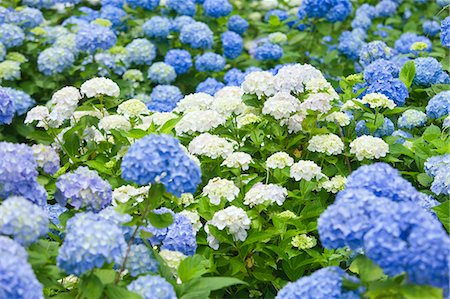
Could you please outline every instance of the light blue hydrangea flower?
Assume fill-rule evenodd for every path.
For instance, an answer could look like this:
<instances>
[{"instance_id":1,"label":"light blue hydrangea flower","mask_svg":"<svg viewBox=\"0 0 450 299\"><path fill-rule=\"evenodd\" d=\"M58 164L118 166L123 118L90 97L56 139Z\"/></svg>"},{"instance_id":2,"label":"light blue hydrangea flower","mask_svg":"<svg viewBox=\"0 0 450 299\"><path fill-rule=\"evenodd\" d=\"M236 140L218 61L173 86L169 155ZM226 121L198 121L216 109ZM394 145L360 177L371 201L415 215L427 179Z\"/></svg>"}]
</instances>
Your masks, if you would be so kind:
<instances>
[{"instance_id":1,"label":"light blue hydrangea flower","mask_svg":"<svg viewBox=\"0 0 450 299\"><path fill-rule=\"evenodd\" d=\"M397 11L398 4L394 1L390 0L383 0L379 2L378 3L375 7L376 14L378 18L386 18L394 15Z\"/></svg>"},{"instance_id":2,"label":"light blue hydrangea flower","mask_svg":"<svg viewBox=\"0 0 450 299\"><path fill-rule=\"evenodd\" d=\"M441 64L433 57L422 57L420 58L416 58L414 61L416 71L413 83L417 85L427 87L435 84L442 83L446 82L440 82L442 79L441 74L443 73Z\"/></svg>"},{"instance_id":3,"label":"light blue hydrangea flower","mask_svg":"<svg viewBox=\"0 0 450 299\"><path fill-rule=\"evenodd\" d=\"M450 195L450 171L449 173L450 165L450 154L445 154L447 155L436 156L429 158L425 164L425 170L429 176L433 177L433 182L431 187L431 191L438 195L442 194L446 195Z\"/></svg>"},{"instance_id":4,"label":"light blue hydrangea flower","mask_svg":"<svg viewBox=\"0 0 450 299\"><path fill-rule=\"evenodd\" d=\"M158 38L167 38L170 33L170 22L168 18L159 16L155 16L146 21L142 26L142 30L145 35L149 37Z\"/></svg>"},{"instance_id":5,"label":"light blue hydrangea flower","mask_svg":"<svg viewBox=\"0 0 450 299\"><path fill-rule=\"evenodd\" d=\"M70 52L76 57L79 53L79 49L77 48L76 39L76 34L70 33L61 36L57 38L56 39L53 44L53 47L66 49Z\"/></svg>"},{"instance_id":6,"label":"light blue hydrangea flower","mask_svg":"<svg viewBox=\"0 0 450 299\"><path fill-rule=\"evenodd\" d=\"M432 48L432 46L431 42L428 38L424 36L420 36L414 33L409 33L409 32L401 35L399 39L395 42L395 48L399 53L406 54L413 53L411 54L416 54L418 53L411 48L414 43L419 42L425 43L428 47L423 51L430 52L431 52Z\"/></svg>"},{"instance_id":7,"label":"light blue hydrangea flower","mask_svg":"<svg viewBox=\"0 0 450 299\"><path fill-rule=\"evenodd\" d=\"M7 24L5 23L0 25L0 41L6 48L10 48L20 46L24 42L25 36L23 30L19 27L15 25L11 24Z\"/></svg>"},{"instance_id":8,"label":"light blue hydrangea flower","mask_svg":"<svg viewBox=\"0 0 450 299\"><path fill-rule=\"evenodd\" d=\"M74 62L74 56L69 50L62 48L58 48L52 47L46 49L39 54L37 64L38 62L38 68L40 72L48 76L56 74L61 73L72 66Z\"/></svg>"},{"instance_id":9,"label":"light blue hydrangea flower","mask_svg":"<svg viewBox=\"0 0 450 299\"><path fill-rule=\"evenodd\" d=\"M317 18L326 18L330 22L344 21L350 14L352 10L352 6L350 1L346 0L306 0L301 3L300 9L304 11L308 17Z\"/></svg>"},{"instance_id":10,"label":"light blue hydrangea flower","mask_svg":"<svg viewBox=\"0 0 450 299\"><path fill-rule=\"evenodd\" d=\"M26 299L43 299L43 287L36 277L31 266L27 261L28 256L24 248L12 240L6 237L0 236L0 297L3 298Z\"/></svg>"},{"instance_id":11,"label":"light blue hydrangea flower","mask_svg":"<svg viewBox=\"0 0 450 299\"><path fill-rule=\"evenodd\" d=\"M450 48L450 16L448 17L447 17L442 21L440 30L441 30L440 40L442 45L447 48Z\"/></svg>"},{"instance_id":12,"label":"light blue hydrangea flower","mask_svg":"<svg viewBox=\"0 0 450 299\"><path fill-rule=\"evenodd\" d=\"M196 6L194 1L192 0L167 0L166 5L169 8L173 10L179 15L194 16L196 12Z\"/></svg>"},{"instance_id":13,"label":"light blue hydrangea flower","mask_svg":"<svg viewBox=\"0 0 450 299\"><path fill-rule=\"evenodd\" d=\"M178 16L171 21L171 26L170 30L174 32L180 32L183 27L183 26L197 22L191 17L187 16Z\"/></svg>"},{"instance_id":14,"label":"light blue hydrangea flower","mask_svg":"<svg viewBox=\"0 0 450 299\"><path fill-rule=\"evenodd\" d=\"M397 106L402 106L406 103L406 99L409 95L408 89L404 83L398 78L392 78L394 79L377 80L371 83L367 88L362 95L363 96L370 93L382 93L390 99L394 101Z\"/></svg>"},{"instance_id":15,"label":"light blue hydrangea flower","mask_svg":"<svg viewBox=\"0 0 450 299\"><path fill-rule=\"evenodd\" d=\"M423 112L413 109L409 109L411 110L406 110L399 118L397 123L399 128L410 129L423 126L427 121L427 115Z\"/></svg>"},{"instance_id":16,"label":"light blue hydrangea flower","mask_svg":"<svg viewBox=\"0 0 450 299\"><path fill-rule=\"evenodd\" d=\"M12 121L16 109L15 104L10 95L5 88L0 88L0 125L3 124L10 124Z\"/></svg>"},{"instance_id":17,"label":"light blue hydrangea flower","mask_svg":"<svg viewBox=\"0 0 450 299\"><path fill-rule=\"evenodd\" d=\"M150 99L143 99L149 110L156 112L169 112L173 110L176 106L179 101L183 98L183 94L181 92L178 87L171 85L159 85L154 87L150 96Z\"/></svg>"},{"instance_id":18,"label":"light blue hydrangea flower","mask_svg":"<svg viewBox=\"0 0 450 299\"><path fill-rule=\"evenodd\" d=\"M66 235L63 243L59 250L57 261L57 266L62 269L68 274L74 274L78 276L94 268L100 268L106 263L120 263L124 257L127 246L121 229L112 222L104 219L100 215L90 212L86 212L77 214L68 220L66 228Z\"/></svg>"},{"instance_id":19,"label":"light blue hydrangea flower","mask_svg":"<svg viewBox=\"0 0 450 299\"><path fill-rule=\"evenodd\" d=\"M393 78L398 78L400 69L394 62L388 60L382 59L378 59L373 62L367 66L364 70L364 81L370 84L378 80L389 80Z\"/></svg>"},{"instance_id":20,"label":"light blue hydrangea flower","mask_svg":"<svg viewBox=\"0 0 450 299\"><path fill-rule=\"evenodd\" d=\"M130 7L135 8L141 7L147 10L153 10L158 7L160 1L158 0L126 0L126 2Z\"/></svg>"},{"instance_id":21,"label":"light blue hydrangea flower","mask_svg":"<svg viewBox=\"0 0 450 299\"><path fill-rule=\"evenodd\" d=\"M53 175L59 170L60 166L60 159L58 153L50 146L40 144L36 144L31 147L34 153L34 155L37 165L44 170L44 172L48 174Z\"/></svg>"},{"instance_id":22,"label":"light blue hydrangea flower","mask_svg":"<svg viewBox=\"0 0 450 299\"><path fill-rule=\"evenodd\" d=\"M101 0L101 6L105 6L110 5L116 7L121 8L125 5L126 1L124 0ZM127 2L127 3L130 7L135 8L131 4Z\"/></svg>"},{"instance_id":23,"label":"light blue hydrangea flower","mask_svg":"<svg viewBox=\"0 0 450 299\"><path fill-rule=\"evenodd\" d=\"M234 59L236 58L242 53L243 49L243 41L242 37L238 34L229 30L221 35L222 47L224 56L229 59Z\"/></svg>"},{"instance_id":24,"label":"light blue hydrangea flower","mask_svg":"<svg viewBox=\"0 0 450 299\"><path fill-rule=\"evenodd\" d=\"M112 30L106 27L100 25L94 24L90 24L86 26L83 26L77 31L76 36L76 43L78 48L82 51L86 51L90 53L93 53L99 49L107 50L116 44L117 40L116 36Z\"/></svg>"},{"instance_id":25,"label":"light blue hydrangea flower","mask_svg":"<svg viewBox=\"0 0 450 299\"><path fill-rule=\"evenodd\" d=\"M16 241L22 245L27 246L37 241L41 237L48 233L49 220L46 211L42 208L34 204L25 198L18 196L12 196L3 201L0 207L0 234L10 236Z\"/></svg>"},{"instance_id":26,"label":"light blue hydrangea flower","mask_svg":"<svg viewBox=\"0 0 450 299\"><path fill-rule=\"evenodd\" d=\"M226 61L223 56L211 52L207 52L207 53L200 55L195 58L195 65L196 69L200 72L218 72L224 69L226 62Z\"/></svg>"},{"instance_id":27,"label":"light blue hydrangea flower","mask_svg":"<svg viewBox=\"0 0 450 299\"><path fill-rule=\"evenodd\" d=\"M224 17L230 14L233 8L229 1L227 0L205 0L203 4L203 8L205 16L206 16L214 18Z\"/></svg>"},{"instance_id":28,"label":"light blue hydrangea flower","mask_svg":"<svg viewBox=\"0 0 450 299\"><path fill-rule=\"evenodd\" d=\"M176 77L177 76L174 68L170 65L163 62L157 62L153 64L152 64L148 70L148 79L157 84L168 84L174 81L175 81Z\"/></svg>"},{"instance_id":29,"label":"light blue hydrangea flower","mask_svg":"<svg viewBox=\"0 0 450 299\"><path fill-rule=\"evenodd\" d=\"M200 181L201 175L199 166L191 159L186 154L181 147L178 140L168 135L159 135L151 134L139 140L133 144L123 158L121 166L122 172L122 178L128 181L133 182L139 185L147 185L151 183L160 182L165 186L167 192L168 192L180 197L182 193L194 193Z\"/></svg>"},{"instance_id":30,"label":"light blue hydrangea flower","mask_svg":"<svg viewBox=\"0 0 450 299\"><path fill-rule=\"evenodd\" d=\"M196 89L196 93L203 92L208 94L213 95L218 91L224 87L226 86L221 82L218 81L214 78L207 78L207 79L197 85Z\"/></svg>"},{"instance_id":31,"label":"light blue hydrangea flower","mask_svg":"<svg viewBox=\"0 0 450 299\"><path fill-rule=\"evenodd\" d=\"M141 275L141 274L156 273L158 269L159 263L155 260L152 252L146 246L142 244L132 245L130 249L126 264L126 268L129 272L131 276L135 277Z\"/></svg>"},{"instance_id":32,"label":"light blue hydrangea flower","mask_svg":"<svg viewBox=\"0 0 450 299\"><path fill-rule=\"evenodd\" d=\"M5 199L13 195L22 196L34 203L40 206L45 206L47 199L47 194L45 190L37 181L38 172L37 171L37 166L32 148L24 144L16 144L5 142L0 142L0 165L0 198Z\"/></svg>"},{"instance_id":33,"label":"light blue hydrangea flower","mask_svg":"<svg viewBox=\"0 0 450 299\"><path fill-rule=\"evenodd\" d=\"M44 22L43 13L39 10L34 8L26 7L20 10L12 11L7 15L7 23L14 24L24 29L30 29L38 26Z\"/></svg>"},{"instance_id":34,"label":"light blue hydrangea flower","mask_svg":"<svg viewBox=\"0 0 450 299\"><path fill-rule=\"evenodd\" d=\"M177 299L175 291L172 285L163 278L159 276L144 275L146 276L141 276L127 286L128 290L136 293L143 297L143 299Z\"/></svg>"},{"instance_id":35,"label":"light blue hydrangea flower","mask_svg":"<svg viewBox=\"0 0 450 299\"><path fill-rule=\"evenodd\" d=\"M21 2L23 3L23 4L30 7L41 8L50 8L55 5L56 1L57 0L25 0Z\"/></svg>"},{"instance_id":36,"label":"light blue hydrangea flower","mask_svg":"<svg viewBox=\"0 0 450 299\"><path fill-rule=\"evenodd\" d=\"M422 26L424 34L434 37L435 36L440 32L440 25L437 21L431 20L427 20L423 22Z\"/></svg>"},{"instance_id":37,"label":"light blue hydrangea flower","mask_svg":"<svg viewBox=\"0 0 450 299\"><path fill-rule=\"evenodd\" d=\"M121 228L124 237L127 242L129 241L134 231L135 227L126 225L125 224L130 222L133 218L128 214L123 214L118 212L114 207L110 206L109 206L99 212L98 215L103 219L109 221L113 223L117 226Z\"/></svg>"},{"instance_id":38,"label":"light blue hydrangea flower","mask_svg":"<svg viewBox=\"0 0 450 299\"><path fill-rule=\"evenodd\" d=\"M362 39L357 35L350 31L344 31L339 38L338 50L343 54L349 58L353 60L355 60L359 58L359 54L360 50L365 44L364 40Z\"/></svg>"},{"instance_id":39,"label":"light blue hydrangea flower","mask_svg":"<svg viewBox=\"0 0 450 299\"><path fill-rule=\"evenodd\" d=\"M241 70L234 68L226 72L224 76L224 82L229 86L241 86L245 79L245 74Z\"/></svg>"},{"instance_id":40,"label":"light blue hydrangea flower","mask_svg":"<svg viewBox=\"0 0 450 299\"><path fill-rule=\"evenodd\" d=\"M167 52L167 53L164 60L165 63L172 66L177 74L183 74L189 71L193 64L192 63L192 59L191 55L188 51L180 49L172 49Z\"/></svg>"},{"instance_id":41,"label":"light blue hydrangea flower","mask_svg":"<svg viewBox=\"0 0 450 299\"><path fill-rule=\"evenodd\" d=\"M375 130L373 134L373 136L378 137L390 136L394 131L394 126L393 122L389 119L385 117L383 125ZM362 120L358 121L355 128L357 136L366 135L371 135L370 130L366 125L366 121Z\"/></svg>"},{"instance_id":42,"label":"light blue hydrangea flower","mask_svg":"<svg viewBox=\"0 0 450 299\"><path fill-rule=\"evenodd\" d=\"M102 6L100 12L100 16L98 16L102 19L109 20L112 24L113 28L118 28L122 26L127 14L123 9L110 5L105 5L107 6Z\"/></svg>"},{"instance_id":43,"label":"light blue hydrangea flower","mask_svg":"<svg viewBox=\"0 0 450 299\"><path fill-rule=\"evenodd\" d=\"M126 59L129 64L144 65L150 65L156 56L156 48L153 43L146 39L141 38L139 39L135 39L125 47L127 53L127 57Z\"/></svg>"},{"instance_id":44,"label":"light blue hydrangea flower","mask_svg":"<svg viewBox=\"0 0 450 299\"><path fill-rule=\"evenodd\" d=\"M435 119L440 118L449 114L450 114L450 91L442 91L431 98L427 105L426 110L427 116L430 118Z\"/></svg>"},{"instance_id":45,"label":"light blue hydrangea flower","mask_svg":"<svg viewBox=\"0 0 450 299\"><path fill-rule=\"evenodd\" d=\"M181 28L180 37L180 41L184 44L186 44L195 49L210 49L213 44L213 33L210 29L205 23L199 22L194 23L185 25Z\"/></svg>"},{"instance_id":46,"label":"light blue hydrangea flower","mask_svg":"<svg viewBox=\"0 0 450 299\"><path fill-rule=\"evenodd\" d=\"M378 59L388 59L392 57L392 50L382 41L374 41L369 43L362 46L361 50L359 54L360 63L365 66L368 65L374 61Z\"/></svg>"},{"instance_id":47,"label":"light blue hydrangea flower","mask_svg":"<svg viewBox=\"0 0 450 299\"><path fill-rule=\"evenodd\" d=\"M258 46L254 49L253 56L255 59L261 61L278 60L282 57L284 53L282 47L276 44L274 44L266 42L261 45Z\"/></svg>"},{"instance_id":48,"label":"light blue hydrangea flower","mask_svg":"<svg viewBox=\"0 0 450 299\"><path fill-rule=\"evenodd\" d=\"M247 30L249 26L249 23L243 18L239 15L234 15L230 17L228 21L228 29L241 35L245 33Z\"/></svg>"},{"instance_id":49,"label":"light blue hydrangea flower","mask_svg":"<svg viewBox=\"0 0 450 299\"><path fill-rule=\"evenodd\" d=\"M88 210L97 212L111 204L112 200L112 193L111 186L107 181L102 179L97 173L96 171L91 170L86 167L78 167L74 172L61 175L56 182L57 189L55 193L55 199L64 207L67 203L76 209L86 208Z\"/></svg>"}]
</instances>

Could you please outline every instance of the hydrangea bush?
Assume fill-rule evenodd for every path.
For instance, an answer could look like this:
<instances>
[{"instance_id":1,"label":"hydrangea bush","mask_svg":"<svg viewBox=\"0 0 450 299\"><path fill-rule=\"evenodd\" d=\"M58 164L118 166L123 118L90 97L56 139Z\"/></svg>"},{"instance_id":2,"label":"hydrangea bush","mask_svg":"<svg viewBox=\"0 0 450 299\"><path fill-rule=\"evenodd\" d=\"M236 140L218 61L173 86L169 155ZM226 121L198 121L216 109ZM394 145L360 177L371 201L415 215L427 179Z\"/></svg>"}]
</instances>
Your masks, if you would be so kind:
<instances>
[{"instance_id":1,"label":"hydrangea bush","mask_svg":"<svg viewBox=\"0 0 450 299\"><path fill-rule=\"evenodd\" d=\"M363 1L191 0L88 0L2 1L0 17L0 298L171 298L315 298L425 298L436 299L449 297L450 95L450 22L447 1L402 0Z\"/></svg>"}]
</instances>

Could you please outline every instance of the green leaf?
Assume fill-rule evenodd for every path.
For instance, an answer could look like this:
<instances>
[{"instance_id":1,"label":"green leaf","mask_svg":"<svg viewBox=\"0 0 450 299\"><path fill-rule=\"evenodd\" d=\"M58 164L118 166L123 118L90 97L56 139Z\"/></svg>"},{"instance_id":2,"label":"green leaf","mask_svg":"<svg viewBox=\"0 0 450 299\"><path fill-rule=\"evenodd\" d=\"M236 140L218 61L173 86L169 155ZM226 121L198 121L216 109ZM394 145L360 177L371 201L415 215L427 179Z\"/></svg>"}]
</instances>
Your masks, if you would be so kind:
<instances>
[{"instance_id":1,"label":"green leaf","mask_svg":"<svg viewBox=\"0 0 450 299\"><path fill-rule=\"evenodd\" d=\"M450 208L450 200L447 200L447 201L437 206L432 208L435 212L441 222L445 228L449 233L450 229L450 218L449 214Z\"/></svg>"},{"instance_id":2,"label":"green leaf","mask_svg":"<svg viewBox=\"0 0 450 299\"><path fill-rule=\"evenodd\" d=\"M111 269L96 269L95 271L95 275L100 279L102 283L106 285L107 284L113 283L117 274L117 273L115 270Z\"/></svg>"},{"instance_id":3,"label":"green leaf","mask_svg":"<svg viewBox=\"0 0 450 299\"><path fill-rule=\"evenodd\" d=\"M360 278L362 282L369 282L378 280L384 277L383 270L371 261L371 260L364 256L360 255L354 260L350 266L349 270L355 273L359 274Z\"/></svg>"},{"instance_id":4,"label":"green leaf","mask_svg":"<svg viewBox=\"0 0 450 299\"><path fill-rule=\"evenodd\" d=\"M181 290L180 299L195 299L208 298L211 291L217 290L234 285L239 284L246 284L246 283L236 278L228 277L200 277L192 280L187 283L183 284L180 289Z\"/></svg>"},{"instance_id":5,"label":"green leaf","mask_svg":"<svg viewBox=\"0 0 450 299\"><path fill-rule=\"evenodd\" d=\"M415 71L416 73L414 61L410 60L404 64L400 72L399 79L409 88L411 85L415 76Z\"/></svg>"},{"instance_id":6,"label":"green leaf","mask_svg":"<svg viewBox=\"0 0 450 299\"><path fill-rule=\"evenodd\" d=\"M430 299L442 299L443 297L443 293L442 289L436 288L430 286L424 285L425 286L415 285L404 285L401 289L401 293L405 299L421 299L425 298Z\"/></svg>"},{"instance_id":7,"label":"green leaf","mask_svg":"<svg viewBox=\"0 0 450 299\"><path fill-rule=\"evenodd\" d=\"M105 295L106 295L108 299L125 299L123 298L130 299L141 299L143 298L139 295L135 293L131 292L124 288L110 284L106 286L105 291Z\"/></svg>"},{"instance_id":8,"label":"green leaf","mask_svg":"<svg viewBox=\"0 0 450 299\"><path fill-rule=\"evenodd\" d=\"M94 299L101 298L101 296L103 292L104 286L102 282L97 276L93 275L88 275L90 276L84 276L81 280L79 287L79 292L82 296L84 298L90 299Z\"/></svg>"},{"instance_id":9,"label":"green leaf","mask_svg":"<svg viewBox=\"0 0 450 299\"><path fill-rule=\"evenodd\" d=\"M169 226L173 221L173 217L171 213L157 214L153 212L150 212L148 216L148 220L149 219L151 224L156 228L164 228Z\"/></svg>"},{"instance_id":10,"label":"green leaf","mask_svg":"<svg viewBox=\"0 0 450 299\"><path fill-rule=\"evenodd\" d=\"M196 254L196 255L188 257L181 262L178 268L178 274L180 279L184 282L186 282L194 278L199 277L208 272L208 271L205 266L205 262L208 263L208 262L203 256Z\"/></svg>"},{"instance_id":11,"label":"green leaf","mask_svg":"<svg viewBox=\"0 0 450 299\"><path fill-rule=\"evenodd\" d=\"M417 175L417 179L418 181L422 186L429 187L433 181L434 180L425 173L421 173Z\"/></svg>"},{"instance_id":12,"label":"green leaf","mask_svg":"<svg viewBox=\"0 0 450 299\"><path fill-rule=\"evenodd\" d=\"M425 140L429 142L430 142L435 139L439 138L441 134L440 128L434 125L432 125L428 127L427 128L422 135L424 139Z\"/></svg>"}]
</instances>

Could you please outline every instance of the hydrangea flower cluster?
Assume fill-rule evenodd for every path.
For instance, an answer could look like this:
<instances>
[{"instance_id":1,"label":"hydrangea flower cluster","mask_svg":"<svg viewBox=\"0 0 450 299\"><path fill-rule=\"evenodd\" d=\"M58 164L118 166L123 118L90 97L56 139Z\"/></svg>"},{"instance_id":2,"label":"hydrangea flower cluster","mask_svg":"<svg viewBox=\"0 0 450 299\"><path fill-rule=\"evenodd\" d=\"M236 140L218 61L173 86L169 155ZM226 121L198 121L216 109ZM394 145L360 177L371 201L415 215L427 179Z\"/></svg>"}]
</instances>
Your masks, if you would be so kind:
<instances>
[{"instance_id":1,"label":"hydrangea flower cluster","mask_svg":"<svg viewBox=\"0 0 450 299\"><path fill-rule=\"evenodd\" d=\"M428 159L425 165L425 169L428 175L434 179L431 187L431 191L438 195L441 194L450 195L450 182L449 177L450 173L448 172L450 165L450 154L439 156L434 156Z\"/></svg>"},{"instance_id":2,"label":"hydrangea flower cluster","mask_svg":"<svg viewBox=\"0 0 450 299\"><path fill-rule=\"evenodd\" d=\"M177 297L174 289L172 285L168 283L165 279L159 276L143 275L145 276L141 276L126 287L131 291L140 295L145 299L176 299Z\"/></svg>"}]
</instances>

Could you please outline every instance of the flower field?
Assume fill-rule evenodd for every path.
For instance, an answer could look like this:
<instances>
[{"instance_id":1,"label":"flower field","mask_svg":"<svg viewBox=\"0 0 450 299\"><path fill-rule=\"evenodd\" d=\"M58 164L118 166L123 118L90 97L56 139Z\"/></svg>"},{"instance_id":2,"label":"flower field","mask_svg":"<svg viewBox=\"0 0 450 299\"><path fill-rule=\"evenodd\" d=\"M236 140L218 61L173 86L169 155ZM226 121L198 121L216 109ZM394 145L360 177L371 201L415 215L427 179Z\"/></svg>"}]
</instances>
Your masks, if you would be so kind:
<instances>
[{"instance_id":1,"label":"flower field","mask_svg":"<svg viewBox=\"0 0 450 299\"><path fill-rule=\"evenodd\" d=\"M0 13L0 299L201 299L205 298L348 299L450 299L450 0L1 0Z\"/></svg>"}]
</instances>

